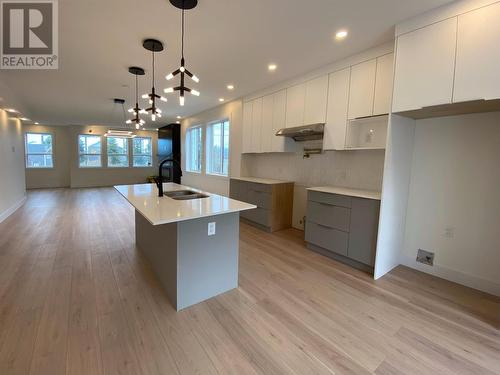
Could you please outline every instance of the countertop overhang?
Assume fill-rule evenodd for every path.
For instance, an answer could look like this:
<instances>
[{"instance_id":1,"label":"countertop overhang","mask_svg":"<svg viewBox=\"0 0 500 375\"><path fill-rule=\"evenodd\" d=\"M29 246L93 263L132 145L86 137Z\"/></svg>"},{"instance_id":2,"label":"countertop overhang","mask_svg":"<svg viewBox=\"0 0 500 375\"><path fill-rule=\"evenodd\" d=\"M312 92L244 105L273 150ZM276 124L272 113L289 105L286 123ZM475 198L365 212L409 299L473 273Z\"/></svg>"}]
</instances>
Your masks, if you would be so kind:
<instances>
[{"instance_id":1,"label":"countertop overhang","mask_svg":"<svg viewBox=\"0 0 500 375\"><path fill-rule=\"evenodd\" d=\"M118 185L114 187L133 207L153 225L158 225L172 223L205 217L242 211L257 208L254 205L228 198L220 195L207 192L187 186L173 183L163 183L164 192L180 190L190 190L202 193L209 197L189 200L176 200L166 196L158 197L158 189L156 184L148 184Z\"/></svg>"},{"instance_id":2,"label":"countertop overhang","mask_svg":"<svg viewBox=\"0 0 500 375\"><path fill-rule=\"evenodd\" d=\"M377 191L357 189L355 188L342 187L330 186L324 186L320 187L311 187L306 190L326 193L344 195L354 197L370 199L377 200L381 200L381 192Z\"/></svg>"}]
</instances>

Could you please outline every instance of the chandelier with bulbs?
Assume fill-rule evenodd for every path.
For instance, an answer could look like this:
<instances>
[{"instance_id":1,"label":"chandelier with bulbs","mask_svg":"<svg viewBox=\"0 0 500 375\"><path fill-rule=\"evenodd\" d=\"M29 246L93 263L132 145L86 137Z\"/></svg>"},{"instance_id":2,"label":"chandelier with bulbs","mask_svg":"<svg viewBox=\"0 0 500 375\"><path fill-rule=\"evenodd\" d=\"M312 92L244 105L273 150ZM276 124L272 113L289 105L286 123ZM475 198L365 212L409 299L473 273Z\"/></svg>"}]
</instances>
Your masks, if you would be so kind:
<instances>
[{"instance_id":1,"label":"chandelier with bulbs","mask_svg":"<svg viewBox=\"0 0 500 375\"><path fill-rule=\"evenodd\" d=\"M179 105L184 106L185 102L185 98L184 94L187 92L191 93L192 95L199 96L200 92L194 89L185 86L185 75L191 78L194 82L199 83L199 78L188 70L185 66L184 49L184 16L185 10L192 9L197 6L197 0L170 0L171 4L178 8L182 10L181 19L181 60L180 67L171 73L166 76L166 80L170 80L180 74L180 85L175 87L171 87L164 89L164 93L171 93L175 91L179 91Z\"/></svg>"},{"instance_id":2,"label":"chandelier with bulbs","mask_svg":"<svg viewBox=\"0 0 500 375\"><path fill-rule=\"evenodd\" d=\"M135 107L129 109L128 112L134 114L134 118L126 120L126 124L135 124L135 127L137 130L144 126L145 122L144 120L140 118L139 114L143 113L145 114L148 112L145 110L140 108L138 102L138 76L141 75L141 76L145 74L144 68L136 67L129 67L128 71L135 76L135 98L136 100Z\"/></svg>"},{"instance_id":3,"label":"chandelier with bulbs","mask_svg":"<svg viewBox=\"0 0 500 375\"><path fill-rule=\"evenodd\" d=\"M156 94L155 87L155 53L158 52L163 51L163 45L160 41L153 39L146 39L143 43L143 47L148 50L152 52L152 88L151 93L142 95L142 99L149 99L150 107L145 109L146 112L151 112L151 121L156 121L156 118L161 118L162 111L157 107L156 103L157 99L162 101L167 102L167 98Z\"/></svg>"}]
</instances>

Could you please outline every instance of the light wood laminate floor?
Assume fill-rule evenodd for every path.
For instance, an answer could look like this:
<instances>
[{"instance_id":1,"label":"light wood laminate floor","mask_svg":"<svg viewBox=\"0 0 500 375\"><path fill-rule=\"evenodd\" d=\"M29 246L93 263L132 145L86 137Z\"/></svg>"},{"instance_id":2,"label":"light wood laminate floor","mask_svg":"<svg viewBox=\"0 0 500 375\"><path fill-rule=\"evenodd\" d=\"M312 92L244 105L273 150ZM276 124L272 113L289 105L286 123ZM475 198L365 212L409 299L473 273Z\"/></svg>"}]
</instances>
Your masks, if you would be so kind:
<instances>
[{"instance_id":1,"label":"light wood laminate floor","mask_svg":"<svg viewBox=\"0 0 500 375\"><path fill-rule=\"evenodd\" d=\"M240 238L240 288L177 313L170 305L149 266L134 245L134 210L112 188L71 190L67 189L31 191L23 207L0 225L0 374L135 374L500 374L500 299L402 267L376 282L368 275L306 250L300 231L289 230L268 234L242 223Z\"/></svg>"}]
</instances>

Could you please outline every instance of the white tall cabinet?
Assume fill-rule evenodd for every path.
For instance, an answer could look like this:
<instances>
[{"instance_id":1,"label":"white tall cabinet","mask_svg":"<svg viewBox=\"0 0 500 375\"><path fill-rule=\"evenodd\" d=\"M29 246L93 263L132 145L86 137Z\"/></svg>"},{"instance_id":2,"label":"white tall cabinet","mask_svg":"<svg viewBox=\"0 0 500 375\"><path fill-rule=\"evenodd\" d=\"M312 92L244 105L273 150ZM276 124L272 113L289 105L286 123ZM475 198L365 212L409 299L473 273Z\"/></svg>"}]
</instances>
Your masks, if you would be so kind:
<instances>
[{"instance_id":1,"label":"white tall cabinet","mask_svg":"<svg viewBox=\"0 0 500 375\"><path fill-rule=\"evenodd\" d=\"M457 18L451 18L417 30L399 36L397 42L397 55L395 69L394 96L392 110L398 112L418 109L429 106L452 103L455 56L455 46L457 26Z\"/></svg>"},{"instance_id":2,"label":"white tall cabinet","mask_svg":"<svg viewBox=\"0 0 500 375\"><path fill-rule=\"evenodd\" d=\"M340 150L344 149L345 145L349 96L350 68L347 68L330 74L329 79L328 97L327 118L324 135L323 146L324 150Z\"/></svg>"},{"instance_id":3,"label":"white tall cabinet","mask_svg":"<svg viewBox=\"0 0 500 375\"><path fill-rule=\"evenodd\" d=\"M376 58L356 65L351 67L348 119L353 119L363 117L371 116L373 112L373 105L375 90L376 68Z\"/></svg>"},{"instance_id":4,"label":"white tall cabinet","mask_svg":"<svg viewBox=\"0 0 500 375\"><path fill-rule=\"evenodd\" d=\"M500 53L499 49L500 41L500 3L496 3L489 6L472 11L458 16L458 26L455 81L453 101L460 102L481 99L495 99L500 98Z\"/></svg>"}]
</instances>

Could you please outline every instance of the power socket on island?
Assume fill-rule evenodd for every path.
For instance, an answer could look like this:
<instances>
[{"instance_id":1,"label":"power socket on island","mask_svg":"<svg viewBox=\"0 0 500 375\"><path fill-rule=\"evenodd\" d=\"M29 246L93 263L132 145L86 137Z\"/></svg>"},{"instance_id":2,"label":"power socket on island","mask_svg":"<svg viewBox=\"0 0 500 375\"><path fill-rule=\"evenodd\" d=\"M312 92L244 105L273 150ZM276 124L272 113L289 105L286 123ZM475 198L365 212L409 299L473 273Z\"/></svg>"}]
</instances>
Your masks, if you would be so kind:
<instances>
[{"instance_id":1,"label":"power socket on island","mask_svg":"<svg viewBox=\"0 0 500 375\"><path fill-rule=\"evenodd\" d=\"M216 222L209 222L208 225L208 236L211 236L216 234Z\"/></svg>"}]
</instances>

